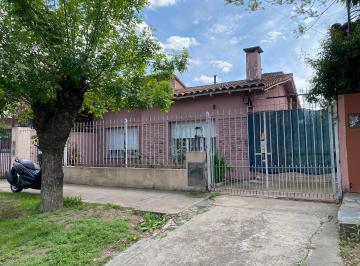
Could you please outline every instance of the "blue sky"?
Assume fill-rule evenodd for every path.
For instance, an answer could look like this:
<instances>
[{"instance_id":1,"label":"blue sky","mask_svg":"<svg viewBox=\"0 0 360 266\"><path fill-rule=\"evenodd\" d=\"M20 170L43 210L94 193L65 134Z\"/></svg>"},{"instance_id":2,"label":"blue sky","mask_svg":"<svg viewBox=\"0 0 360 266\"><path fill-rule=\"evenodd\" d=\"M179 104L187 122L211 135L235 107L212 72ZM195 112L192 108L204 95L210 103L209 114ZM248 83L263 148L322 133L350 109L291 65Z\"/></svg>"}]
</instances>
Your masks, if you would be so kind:
<instances>
[{"instance_id":1,"label":"blue sky","mask_svg":"<svg viewBox=\"0 0 360 266\"><path fill-rule=\"evenodd\" d=\"M281 71L294 73L295 80L298 90L306 90L309 86L308 81L311 77L312 71L304 62L305 55L314 56L318 51L319 44L329 26L335 22L343 22L345 17L345 9L341 6L332 6L320 19L313 28L300 37L292 32L297 28L296 20L290 18L294 13L291 6L271 7L255 12L247 12L245 8L231 5L225 5L223 0L150 0L151 6L145 10L144 15L145 23L155 29L154 35L162 44L166 51L178 50L184 47L188 48L191 56L190 64L187 72L178 76L189 86L200 85L210 83L215 73L222 82L245 78L245 57L243 48L259 45L263 48L262 61L263 72ZM307 25L312 25L315 21L307 20ZM325 8L321 6L317 9Z\"/></svg>"}]
</instances>

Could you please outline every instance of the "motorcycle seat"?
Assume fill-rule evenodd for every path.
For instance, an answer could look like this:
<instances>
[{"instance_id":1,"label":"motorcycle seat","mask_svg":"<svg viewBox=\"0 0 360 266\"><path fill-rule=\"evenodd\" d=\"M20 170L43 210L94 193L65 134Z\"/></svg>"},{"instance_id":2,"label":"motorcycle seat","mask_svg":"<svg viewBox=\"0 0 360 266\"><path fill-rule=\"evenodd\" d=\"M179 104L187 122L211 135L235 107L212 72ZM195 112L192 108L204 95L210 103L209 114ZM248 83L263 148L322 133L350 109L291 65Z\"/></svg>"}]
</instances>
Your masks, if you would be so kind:
<instances>
[{"instance_id":1,"label":"motorcycle seat","mask_svg":"<svg viewBox=\"0 0 360 266\"><path fill-rule=\"evenodd\" d=\"M32 170L40 170L40 166L32 161L30 160L17 158L17 161L25 167Z\"/></svg>"}]
</instances>

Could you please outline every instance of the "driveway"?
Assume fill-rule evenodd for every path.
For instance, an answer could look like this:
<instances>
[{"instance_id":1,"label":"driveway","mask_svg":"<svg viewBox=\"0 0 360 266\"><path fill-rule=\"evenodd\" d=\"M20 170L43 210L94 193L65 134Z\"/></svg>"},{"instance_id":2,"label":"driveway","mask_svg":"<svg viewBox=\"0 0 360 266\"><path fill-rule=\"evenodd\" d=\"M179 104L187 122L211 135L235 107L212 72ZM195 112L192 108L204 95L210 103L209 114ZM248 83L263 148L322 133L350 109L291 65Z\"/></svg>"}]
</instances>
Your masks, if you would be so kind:
<instances>
[{"instance_id":1,"label":"driveway","mask_svg":"<svg viewBox=\"0 0 360 266\"><path fill-rule=\"evenodd\" d=\"M224 195L216 198L208 210L196 215L184 224L176 227L173 231L168 230L157 236L139 241L110 261L108 266L117 265L221 265L249 265L253 266L274 265L322 266L341 265L338 243L338 225L336 219L338 206L334 204L246 197ZM195 206L203 206L203 198L194 197L186 193L149 190L98 187L71 185L64 185L64 196L81 196L85 201L103 203L111 203L143 210L162 212L172 214L184 211ZM0 191L9 191L8 184L0 180ZM27 190L31 193L39 193L39 191Z\"/></svg>"},{"instance_id":2,"label":"driveway","mask_svg":"<svg viewBox=\"0 0 360 266\"><path fill-rule=\"evenodd\" d=\"M320 266L341 265L341 261L338 255L339 251L338 244L338 226L336 220L337 206L334 204L241 197L233 196L221 196L216 199L214 204L207 212L197 215L183 225L163 235L149 239L141 240L113 259L108 265L219 265L277 265L313 265Z\"/></svg>"},{"instance_id":3,"label":"driveway","mask_svg":"<svg viewBox=\"0 0 360 266\"><path fill-rule=\"evenodd\" d=\"M96 203L110 203L126 207L134 208L138 210L147 211L158 212L170 214L175 214L183 211L189 208L195 204L203 200L200 193L199 195L182 192L142 189L120 188L114 188L94 186L75 185L65 184L64 187L64 196L80 196L84 201ZM5 191L10 192L9 184L4 180L0 180L0 191ZM31 193L40 193L39 190L28 189L23 191Z\"/></svg>"}]
</instances>

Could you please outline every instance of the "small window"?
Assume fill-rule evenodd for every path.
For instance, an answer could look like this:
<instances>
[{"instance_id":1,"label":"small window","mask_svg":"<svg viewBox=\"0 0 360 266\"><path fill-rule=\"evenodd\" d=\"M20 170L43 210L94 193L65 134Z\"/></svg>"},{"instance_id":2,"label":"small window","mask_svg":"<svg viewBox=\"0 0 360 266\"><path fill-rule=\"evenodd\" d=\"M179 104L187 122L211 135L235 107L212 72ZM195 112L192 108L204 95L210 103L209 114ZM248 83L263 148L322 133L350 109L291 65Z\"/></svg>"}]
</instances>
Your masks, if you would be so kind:
<instances>
[{"instance_id":1,"label":"small window","mask_svg":"<svg viewBox=\"0 0 360 266\"><path fill-rule=\"evenodd\" d=\"M127 150L128 156L134 156L138 153L139 147L139 135L138 128L132 127L127 128L127 143L125 143L125 128L113 128L107 129L106 143L107 151L108 156L114 157L124 157L126 148Z\"/></svg>"}]
</instances>

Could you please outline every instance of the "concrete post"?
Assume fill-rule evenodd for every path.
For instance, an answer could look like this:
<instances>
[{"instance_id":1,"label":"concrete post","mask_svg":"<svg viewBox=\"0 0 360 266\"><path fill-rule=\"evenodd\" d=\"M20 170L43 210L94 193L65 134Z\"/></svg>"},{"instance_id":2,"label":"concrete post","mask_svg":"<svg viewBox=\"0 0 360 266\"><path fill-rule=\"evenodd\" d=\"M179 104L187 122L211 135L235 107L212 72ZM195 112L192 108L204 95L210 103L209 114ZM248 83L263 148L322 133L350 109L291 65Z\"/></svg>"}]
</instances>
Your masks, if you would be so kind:
<instances>
[{"instance_id":1,"label":"concrete post","mask_svg":"<svg viewBox=\"0 0 360 266\"><path fill-rule=\"evenodd\" d=\"M186 163L188 175L188 186L197 188L197 190L206 191L207 187L207 183L206 172L207 162L206 164L207 159L206 152L189 152L187 153L186 154Z\"/></svg>"},{"instance_id":2,"label":"concrete post","mask_svg":"<svg viewBox=\"0 0 360 266\"><path fill-rule=\"evenodd\" d=\"M212 160L212 156L211 137L211 120L209 112L206 112L206 127L205 134L206 148L207 146L206 152L207 172L207 184L208 190L210 190L212 185L212 163L211 165Z\"/></svg>"}]
</instances>

